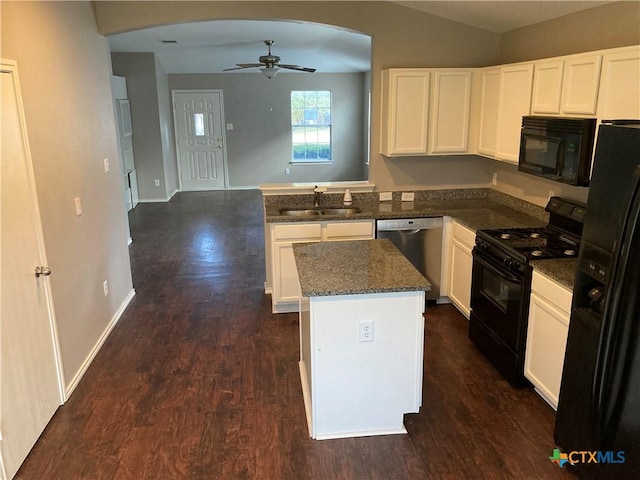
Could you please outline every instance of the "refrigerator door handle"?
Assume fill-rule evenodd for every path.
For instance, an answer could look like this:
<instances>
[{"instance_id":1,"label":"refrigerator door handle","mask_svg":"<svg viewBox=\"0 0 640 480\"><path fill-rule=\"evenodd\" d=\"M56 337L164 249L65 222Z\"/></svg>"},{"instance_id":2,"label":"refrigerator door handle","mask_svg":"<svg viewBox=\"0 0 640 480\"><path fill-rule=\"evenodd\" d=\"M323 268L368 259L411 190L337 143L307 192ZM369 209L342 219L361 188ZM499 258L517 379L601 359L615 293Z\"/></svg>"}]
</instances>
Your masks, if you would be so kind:
<instances>
[{"instance_id":1,"label":"refrigerator door handle","mask_svg":"<svg viewBox=\"0 0 640 480\"><path fill-rule=\"evenodd\" d=\"M615 247L607 290L605 294L605 309L602 314L602 320L603 330L597 354L596 366L593 383L594 417L599 420L595 426L598 430L595 437L600 439L600 432L606 422L603 415L606 408L605 402L605 392L608 393L606 403L615 402L617 395L612 395L607 386L607 380L611 376L610 367L612 360L611 342L618 330L615 319L620 316L620 300L623 290L621 283L625 277L628 268L637 268L637 265L629 266L626 258L629 253L631 241L640 225L636 224L640 219L640 166L638 166L634 173L633 189L630 194L627 209L619 227L618 243Z\"/></svg>"}]
</instances>

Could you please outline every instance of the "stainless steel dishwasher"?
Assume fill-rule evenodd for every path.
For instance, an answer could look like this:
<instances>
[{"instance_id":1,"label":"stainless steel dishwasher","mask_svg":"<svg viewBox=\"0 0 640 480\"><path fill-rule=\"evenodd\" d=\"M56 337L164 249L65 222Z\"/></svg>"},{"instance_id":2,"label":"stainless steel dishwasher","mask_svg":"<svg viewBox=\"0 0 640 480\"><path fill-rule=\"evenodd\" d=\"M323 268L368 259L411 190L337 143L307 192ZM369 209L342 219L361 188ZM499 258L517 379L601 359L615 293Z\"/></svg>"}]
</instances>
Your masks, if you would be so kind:
<instances>
[{"instance_id":1,"label":"stainless steel dishwasher","mask_svg":"<svg viewBox=\"0 0 640 480\"><path fill-rule=\"evenodd\" d=\"M394 219L376 220L376 238L383 239L389 239L426 278L432 284L432 289L424 294L427 300L438 300L440 296L440 288L443 235L443 217L434 217L430 218Z\"/></svg>"}]
</instances>

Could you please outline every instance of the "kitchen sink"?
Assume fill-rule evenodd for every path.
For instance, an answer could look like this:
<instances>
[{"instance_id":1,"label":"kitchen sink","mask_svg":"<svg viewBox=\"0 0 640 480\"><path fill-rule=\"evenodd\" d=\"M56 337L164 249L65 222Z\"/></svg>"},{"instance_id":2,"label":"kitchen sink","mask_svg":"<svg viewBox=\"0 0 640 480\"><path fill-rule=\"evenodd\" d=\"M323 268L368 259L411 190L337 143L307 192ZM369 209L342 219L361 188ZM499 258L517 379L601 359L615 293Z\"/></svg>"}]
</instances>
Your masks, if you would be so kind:
<instances>
[{"instance_id":1,"label":"kitchen sink","mask_svg":"<svg viewBox=\"0 0 640 480\"><path fill-rule=\"evenodd\" d=\"M289 216L315 216L322 215L345 216L356 214L362 211L357 207L318 207L313 209L303 208L286 208L280 209L280 215Z\"/></svg>"},{"instance_id":2,"label":"kitchen sink","mask_svg":"<svg viewBox=\"0 0 640 480\"><path fill-rule=\"evenodd\" d=\"M281 209L280 212L281 215L292 216L307 216L320 215L320 211L312 209Z\"/></svg>"},{"instance_id":3,"label":"kitchen sink","mask_svg":"<svg viewBox=\"0 0 640 480\"><path fill-rule=\"evenodd\" d=\"M356 207L347 207L343 208L342 207L338 208L325 208L321 209L321 215L331 215L346 216L358 213L360 213L360 209Z\"/></svg>"}]
</instances>

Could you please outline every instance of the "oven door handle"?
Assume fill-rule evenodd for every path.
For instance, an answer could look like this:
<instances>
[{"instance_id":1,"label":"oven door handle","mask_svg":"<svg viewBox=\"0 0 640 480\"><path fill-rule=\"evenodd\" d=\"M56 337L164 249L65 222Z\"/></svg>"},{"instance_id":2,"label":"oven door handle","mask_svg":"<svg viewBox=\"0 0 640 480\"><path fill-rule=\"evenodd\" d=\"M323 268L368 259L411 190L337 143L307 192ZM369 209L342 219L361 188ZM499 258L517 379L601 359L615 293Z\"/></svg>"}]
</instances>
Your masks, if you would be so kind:
<instances>
[{"instance_id":1,"label":"oven door handle","mask_svg":"<svg viewBox=\"0 0 640 480\"><path fill-rule=\"evenodd\" d=\"M489 262L490 261L480 257L475 251L472 252L474 260L479 262L483 266L489 269L499 276L508 280L515 283L522 283L523 279L503 270Z\"/></svg>"}]
</instances>

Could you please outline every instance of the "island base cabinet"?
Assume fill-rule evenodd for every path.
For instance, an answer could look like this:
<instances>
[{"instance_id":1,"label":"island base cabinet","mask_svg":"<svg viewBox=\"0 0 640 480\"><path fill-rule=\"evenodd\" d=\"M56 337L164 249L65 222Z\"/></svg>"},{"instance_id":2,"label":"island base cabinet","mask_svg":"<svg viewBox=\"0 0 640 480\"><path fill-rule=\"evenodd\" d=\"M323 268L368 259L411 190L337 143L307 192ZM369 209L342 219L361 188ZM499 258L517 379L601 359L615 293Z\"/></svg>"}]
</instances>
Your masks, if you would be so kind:
<instances>
[{"instance_id":1,"label":"island base cabinet","mask_svg":"<svg viewBox=\"0 0 640 480\"><path fill-rule=\"evenodd\" d=\"M422 400L424 329L424 292L398 292L390 293L302 298L300 302L300 372L310 437L316 439L325 439L406 433L403 421L404 413L418 413ZM360 342L360 325L362 321L373 322L373 341Z\"/></svg>"}]
</instances>

